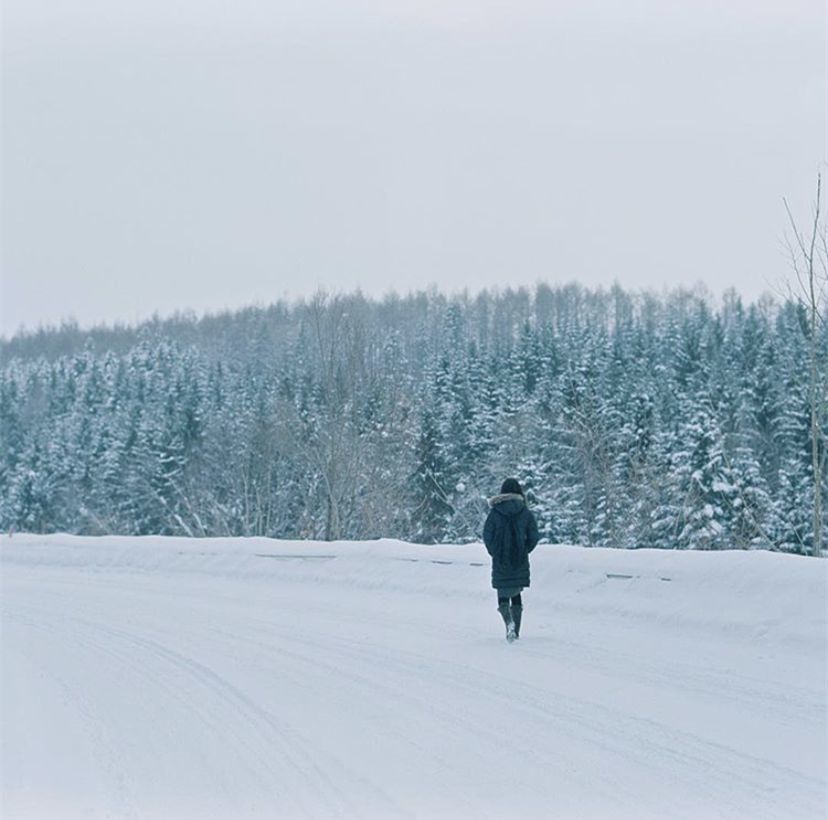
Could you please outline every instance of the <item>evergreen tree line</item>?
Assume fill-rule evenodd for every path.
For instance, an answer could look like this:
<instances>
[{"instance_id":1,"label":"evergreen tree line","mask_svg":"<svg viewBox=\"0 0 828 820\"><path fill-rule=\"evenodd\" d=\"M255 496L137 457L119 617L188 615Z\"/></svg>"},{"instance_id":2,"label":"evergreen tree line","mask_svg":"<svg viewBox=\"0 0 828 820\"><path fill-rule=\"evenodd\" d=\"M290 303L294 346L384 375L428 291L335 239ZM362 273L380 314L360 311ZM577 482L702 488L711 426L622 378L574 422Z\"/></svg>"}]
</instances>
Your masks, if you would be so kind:
<instances>
[{"instance_id":1,"label":"evergreen tree line","mask_svg":"<svg viewBox=\"0 0 828 820\"><path fill-rule=\"evenodd\" d=\"M392 537L428 543L479 540L487 500L507 475L521 479L546 542L637 548L767 548L807 553L813 544L813 486L807 353L810 333L802 305L765 298L747 306L732 292L717 305L701 290L660 294L539 286L535 289L452 296L431 292L371 301L359 294L330 296L196 319L188 316L84 333L74 326L19 335L0 344L0 527L25 531L336 539ZM828 360L828 333L818 340L823 364Z\"/></svg>"}]
</instances>

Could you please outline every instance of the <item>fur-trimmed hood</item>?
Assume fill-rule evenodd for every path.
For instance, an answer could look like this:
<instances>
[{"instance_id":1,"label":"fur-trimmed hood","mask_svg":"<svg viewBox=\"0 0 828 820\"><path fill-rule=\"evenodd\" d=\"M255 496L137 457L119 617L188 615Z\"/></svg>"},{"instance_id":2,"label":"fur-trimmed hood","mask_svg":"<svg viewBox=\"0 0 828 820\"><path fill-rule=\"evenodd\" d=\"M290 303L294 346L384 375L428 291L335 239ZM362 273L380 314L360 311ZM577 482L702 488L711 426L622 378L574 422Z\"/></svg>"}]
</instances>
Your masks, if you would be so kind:
<instances>
[{"instance_id":1,"label":"fur-trimmed hood","mask_svg":"<svg viewBox=\"0 0 828 820\"><path fill-rule=\"evenodd\" d=\"M489 499L488 503L490 507L493 507L504 502L519 502L523 505L525 505L525 500L524 496L518 493L506 493L504 494L499 494Z\"/></svg>"}]
</instances>

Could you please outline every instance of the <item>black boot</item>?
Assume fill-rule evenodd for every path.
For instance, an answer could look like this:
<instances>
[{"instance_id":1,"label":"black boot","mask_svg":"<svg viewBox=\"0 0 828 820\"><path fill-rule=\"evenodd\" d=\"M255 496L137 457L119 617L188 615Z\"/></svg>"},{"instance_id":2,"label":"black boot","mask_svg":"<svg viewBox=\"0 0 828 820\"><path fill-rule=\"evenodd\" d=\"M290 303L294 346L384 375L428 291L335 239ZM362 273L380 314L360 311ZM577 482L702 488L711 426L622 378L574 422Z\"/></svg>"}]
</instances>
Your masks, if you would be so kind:
<instances>
[{"instance_id":1,"label":"black boot","mask_svg":"<svg viewBox=\"0 0 828 820\"><path fill-rule=\"evenodd\" d=\"M522 605L511 605L511 613L514 624L515 638L519 638L520 634L520 629L523 609Z\"/></svg>"},{"instance_id":2,"label":"black boot","mask_svg":"<svg viewBox=\"0 0 828 820\"><path fill-rule=\"evenodd\" d=\"M506 638L510 643L516 638L515 625L512 615L512 609L509 604L503 604L498 606L498 611L503 619L506 627Z\"/></svg>"}]
</instances>

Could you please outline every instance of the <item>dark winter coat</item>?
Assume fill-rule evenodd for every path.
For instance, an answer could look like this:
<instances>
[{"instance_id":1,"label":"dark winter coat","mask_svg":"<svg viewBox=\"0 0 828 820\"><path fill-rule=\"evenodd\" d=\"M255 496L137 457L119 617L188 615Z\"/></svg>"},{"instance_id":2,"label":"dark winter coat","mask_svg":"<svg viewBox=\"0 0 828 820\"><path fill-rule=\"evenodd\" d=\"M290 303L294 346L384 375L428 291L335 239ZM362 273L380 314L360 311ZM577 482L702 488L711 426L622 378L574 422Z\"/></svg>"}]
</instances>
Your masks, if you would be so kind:
<instances>
[{"instance_id":1,"label":"dark winter coat","mask_svg":"<svg viewBox=\"0 0 828 820\"><path fill-rule=\"evenodd\" d=\"M521 494L510 493L496 496L488 501L491 508L485 523L483 537L486 548L492 559L492 586L496 589L503 589L530 586L529 554L537 544L539 536L535 517L527 507Z\"/></svg>"}]
</instances>

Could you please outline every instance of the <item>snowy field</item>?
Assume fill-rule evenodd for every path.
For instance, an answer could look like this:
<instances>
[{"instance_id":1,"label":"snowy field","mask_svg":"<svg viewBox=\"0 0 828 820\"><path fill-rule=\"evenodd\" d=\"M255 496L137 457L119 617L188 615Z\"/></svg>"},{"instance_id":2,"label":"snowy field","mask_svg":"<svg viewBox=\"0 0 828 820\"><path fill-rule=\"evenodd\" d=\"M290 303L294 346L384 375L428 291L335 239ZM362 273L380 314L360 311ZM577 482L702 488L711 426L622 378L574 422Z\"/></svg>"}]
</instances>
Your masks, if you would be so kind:
<instances>
[{"instance_id":1,"label":"snowy field","mask_svg":"<svg viewBox=\"0 0 828 820\"><path fill-rule=\"evenodd\" d=\"M2 818L15 818L469 818L580 820L826 818L826 562L767 553L630 552L542 546L535 551L520 643L505 644L482 545L426 547L391 542L339 543L20 536L0 544L2 672Z\"/></svg>"}]
</instances>

